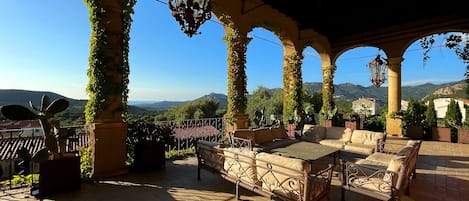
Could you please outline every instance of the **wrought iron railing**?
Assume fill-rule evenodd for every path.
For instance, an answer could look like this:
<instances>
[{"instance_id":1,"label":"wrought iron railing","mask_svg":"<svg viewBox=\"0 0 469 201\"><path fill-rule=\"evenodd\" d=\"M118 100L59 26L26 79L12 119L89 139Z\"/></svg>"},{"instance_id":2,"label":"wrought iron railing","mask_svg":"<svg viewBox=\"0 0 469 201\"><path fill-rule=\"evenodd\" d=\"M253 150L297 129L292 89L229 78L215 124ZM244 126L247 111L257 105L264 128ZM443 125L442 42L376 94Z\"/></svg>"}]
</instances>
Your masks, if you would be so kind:
<instances>
[{"instance_id":1,"label":"wrought iron railing","mask_svg":"<svg viewBox=\"0 0 469 201\"><path fill-rule=\"evenodd\" d=\"M198 140L204 140L214 142L221 142L224 130L224 125L223 118L205 118L203 119L190 119L179 121L162 121L156 122L156 124L165 125L171 125L175 126L176 131L176 135L174 139L174 142L169 144L166 151L182 150L187 149L193 148Z\"/></svg>"},{"instance_id":2,"label":"wrought iron railing","mask_svg":"<svg viewBox=\"0 0 469 201\"><path fill-rule=\"evenodd\" d=\"M43 132L41 128L24 128L22 129L16 129L0 130L0 187L2 190L11 189L28 185L27 181L17 183L12 181L16 178L13 177L24 176L20 164L21 159L17 156L17 151L22 148L27 148L32 153L44 147ZM174 151L185 150L193 148L198 140L204 140L214 142L221 142L224 130L223 118L208 118L204 119L192 119L180 121L164 121L156 122L156 124L165 124L174 125L176 130L176 135L173 143L169 143L166 151ZM67 142L66 151L78 151L80 146L84 148L89 147L89 133L86 126L82 125L76 126L63 126L66 128L75 129L75 135L69 137ZM33 173L37 172L38 168L33 165L32 170Z\"/></svg>"},{"instance_id":3,"label":"wrought iron railing","mask_svg":"<svg viewBox=\"0 0 469 201\"><path fill-rule=\"evenodd\" d=\"M36 152L44 147L44 134L41 128L22 128L20 129L6 129L0 130L0 187L2 190L15 188L30 185L34 182L32 176L38 172L38 165L33 163L27 166L21 165L22 160L18 155L17 151L25 147L31 154ZM75 129L75 134L69 137L66 142L66 151L68 152L79 151L79 147L89 147L89 135L84 126L67 126L62 128ZM25 167L30 167L27 169L23 168Z\"/></svg>"}]
</instances>

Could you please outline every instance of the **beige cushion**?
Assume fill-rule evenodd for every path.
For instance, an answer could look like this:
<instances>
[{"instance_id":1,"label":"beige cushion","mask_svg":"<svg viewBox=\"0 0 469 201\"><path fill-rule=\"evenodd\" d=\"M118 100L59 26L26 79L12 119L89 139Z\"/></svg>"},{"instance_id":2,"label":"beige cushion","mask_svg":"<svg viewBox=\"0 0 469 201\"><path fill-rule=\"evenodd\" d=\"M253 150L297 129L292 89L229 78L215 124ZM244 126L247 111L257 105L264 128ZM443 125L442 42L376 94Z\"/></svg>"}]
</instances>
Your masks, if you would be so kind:
<instances>
[{"instance_id":1,"label":"beige cushion","mask_svg":"<svg viewBox=\"0 0 469 201\"><path fill-rule=\"evenodd\" d=\"M219 170L223 169L224 160L223 149L223 144L215 143L207 141L198 141L197 144L199 154L205 165L206 165L217 170Z\"/></svg>"},{"instance_id":2,"label":"beige cushion","mask_svg":"<svg viewBox=\"0 0 469 201\"><path fill-rule=\"evenodd\" d=\"M388 164L386 163L370 160L364 159L363 159L358 159L355 163L360 165L364 165L379 169L383 169L387 168Z\"/></svg>"},{"instance_id":3,"label":"beige cushion","mask_svg":"<svg viewBox=\"0 0 469 201\"><path fill-rule=\"evenodd\" d=\"M271 142L275 139L274 138L272 134L270 129L268 128L260 128L258 129L254 129L255 140L255 144L262 144Z\"/></svg>"},{"instance_id":4,"label":"beige cushion","mask_svg":"<svg viewBox=\"0 0 469 201\"><path fill-rule=\"evenodd\" d=\"M331 139L327 139L319 141L320 144L333 147L341 149L343 149L346 143L347 142L339 140Z\"/></svg>"},{"instance_id":5,"label":"beige cushion","mask_svg":"<svg viewBox=\"0 0 469 201\"><path fill-rule=\"evenodd\" d=\"M279 127L273 128L275 127L270 128L271 130L272 135L274 139L286 139L288 138L287 129L286 131L285 127L281 126Z\"/></svg>"},{"instance_id":6,"label":"beige cushion","mask_svg":"<svg viewBox=\"0 0 469 201\"><path fill-rule=\"evenodd\" d=\"M251 183L256 183L257 179L255 165L255 157L257 153L253 151L247 149L233 148L224 148L225 161L224 162L224 169L227 174L232 176L243 181Z\"/></svg>"},{"instance_id":7,"label":"beige cushion","mask_svg":"<svg viewBox=\"0 0 469 201\"><path fill-rule=\"evenodd\" d=\"M326 127L321 126L317 125L305 125L303 129L303 136L305 136L311 139L318 141L326 138Z\"/></svg>"},{"instance_id":8,"label":"beige cushion","mask_svg":"<svg viewBox=\"0 0 469 201\"><path fill-rule=\"evenodd\" d=\"M384 133L382 132L377 132L365 130L355 130L352 132L351 141L352 143L356 143L370 145L376 145L378 140L378 139L382 139L384 137Z\"/></svg>"},{"instance_id":9,"label":"beige cushion","mask_svg":"<svg viewBox=\"0 0 469 201\"><path fill-rule=\"evenodd\" d=\"M389 171L393 172L398 173L401 166L402 165L405 158L405 157L400 156L398 157L397 157L391 160L388 165L387 170L388 171Z\"/></svg>"},{"instance_id":10,"label":"beige cushion","mask_svg":"<svg viewBox=\"0 0 469 201\"><path fill-rule=\"evenodd\" d=\"M383 163L388 164L393 159L400 156L393 154L382 153L380 152L376 152L366 157L366 160L369 160Z\"/></svg>"},{"instance_id":11,"label":"beige cushion","mask_svg":"<svg viewBox=\"0 0 469 201\"><path fill-rule=\"evenodd\" d=\"M303 160L299 159L291 158L273 154L265 153L260 153L256 155L257 172L257 176L261 183L262 181L262 188L270 191L275 192L283 196L291 198L296 198L303 193L300 192L304 189L304 184L298 182L299 180L294 178L301 178L301 180L304 180L304 172L309 172L311 168L310 169L309 163Z\"/></svg>"},{"instance_id":12,"label":"beige cushion","mask_svg":"<svg viewBox=\"0 0 469 201\"><path fill-rule=\"evenodd\" d=\"M367 189L373 191L377 191L385 193L389 193L391 190L391 183L386 181L384 180L386 179L374 177L370 178L363 176L361 177L357 177L352 180L352 182L353 184L362 188Z\"/></svg>"},{"instance_id":13,"label":"beige cushion","mask_svg":"<svg viewBox=\"0 0 469 201\"><path fill-rule=\"evenodd\" d=\"M327 139L334 139L349 142L352 134L352 130L350 128L340 127L327 127L326 130Z\"/></svg>"},{"instance_id":14,"label":"beige cushion","mask_svg":"<svg viewBox=\"0 0 469 201\"><path fill-rule=\"evenodd\" d=\"M408 140L406 144L406 146L413 146L419 141L417 140Z\"/></svg>"},{"instance_id":15,"label":"beige cushion","mask_svg":"<svg viewBox=\"0 0 469 201\"><path fill-rule=\"evenodd\" d=\"M397 152L397 155L402 156L409 156L409 155L412 150L413 146L405 146L401 147Z\"/></svg>"},{"instance_id":16,"label":"beige cushion","mask_svg":"<svg viewBox=\"0 0 469 201\"><path fill-rule=\"evenodd\" d=\"M349 143L344 146L344 149L348 151L362 153L368 155L372 154L374 152L375 146L375 145L360 144L356 143Z\"/></svg>"}]
</instances>

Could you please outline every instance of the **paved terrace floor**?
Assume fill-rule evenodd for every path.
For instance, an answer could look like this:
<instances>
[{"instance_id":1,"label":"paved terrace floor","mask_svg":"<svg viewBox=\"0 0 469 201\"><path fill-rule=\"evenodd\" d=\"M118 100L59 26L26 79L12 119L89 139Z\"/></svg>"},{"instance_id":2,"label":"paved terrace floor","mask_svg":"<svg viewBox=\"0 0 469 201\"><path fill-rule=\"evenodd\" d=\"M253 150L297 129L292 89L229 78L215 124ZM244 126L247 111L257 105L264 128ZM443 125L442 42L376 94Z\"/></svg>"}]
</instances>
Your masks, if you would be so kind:
<instances>
[{"instance_id":1,"label":"paved terrace floor","mask_svg":"<svg viewBox=\"0 0 469 201\"><path fill-rule=\"evenodd\" d=\"M149 200L156 201L209 201L214 200L227 201L236 200L234 194L235 186L212 173L202 170L202 180L198 181L196 170L197 161L195 157L190 157L184 160L168 161L164 169L145 173L131 173L92 184L82 184L80 190L58 194L44 199L44 201L52 200L63 201L145 201ZM442 142L424 141L420 149L417 166L417 176L411 184L411 197L404 197L403 200L429 201L458 201L469 200L469 144L461 144ZM20 201L40 200L28 195L28 189L21 189L0 192L0 201ZM340 200L340 192L339 181L336 176L332 182L330 197L332 201ZM260 201L269 200L265 198L243 189L240 192L242 200ZM370 201L375 200L362 195L346 192L346 201ZM405 140L388 138L388 141L404 144Z\"/></svg>"}]
</instances>

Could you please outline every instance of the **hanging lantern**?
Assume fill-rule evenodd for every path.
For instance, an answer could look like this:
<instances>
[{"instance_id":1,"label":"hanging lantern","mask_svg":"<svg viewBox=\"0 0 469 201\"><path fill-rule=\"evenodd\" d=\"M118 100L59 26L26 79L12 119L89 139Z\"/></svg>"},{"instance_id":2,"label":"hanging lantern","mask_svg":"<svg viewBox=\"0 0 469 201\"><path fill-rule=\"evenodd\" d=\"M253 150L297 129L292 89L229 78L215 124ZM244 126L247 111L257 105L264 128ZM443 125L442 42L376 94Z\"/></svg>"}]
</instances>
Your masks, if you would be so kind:
<instances>
[{"instance_id":1,"label":"hanging lantern","mask_svg":"<svg viewBox=\"0 0 469 201\"><path fill-rule=\"evenodd\" d=\"M386 75L388 67L389 67L389 63L387 59L383 59L382 60L381 55L378 54L375 59L374 59L370 62L369 62L367 66L369 67L371 76L371 81L374 86L378 88L379 87L384 83L386 79Z\"/></svg>"},{"instance_id":2,"label":"hanging lantern","mask_svg":"<svg viewBox=\"0 0 469 201\"><path fill-rule=\"evenodd\" d=\"M181 26L181 30L191 38L194 34L201 34L197 31L201 24L202 24L207 20L211 19L211 8L209 0L169 0L168 5L170 9L172 14Z\"/></svg>"}]
</instances>

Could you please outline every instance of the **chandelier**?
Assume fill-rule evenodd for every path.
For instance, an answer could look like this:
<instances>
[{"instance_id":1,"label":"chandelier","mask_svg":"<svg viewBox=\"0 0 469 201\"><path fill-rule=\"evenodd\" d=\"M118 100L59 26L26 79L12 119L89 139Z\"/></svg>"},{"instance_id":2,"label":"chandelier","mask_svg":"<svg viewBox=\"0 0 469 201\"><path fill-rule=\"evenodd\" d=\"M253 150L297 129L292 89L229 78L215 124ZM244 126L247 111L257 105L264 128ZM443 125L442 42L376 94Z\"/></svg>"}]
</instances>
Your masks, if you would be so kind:
<instances>
[{"instance_id":1,"label":"chandelier","mask_svg":"<svg viewBox=\"0 0 469 201\"><path fill-rule=\"evenodd\" d=\"M387 59L382 59L380 54L378 54L375 59L374 59L370 62L367 65L370 71L371 75L371 81L374 86L378 88L379 87L384 83L386 79L386 75L388 67L389 67L389 63Z\"/></svg>"},{"instance_id":2,"label":"chandelier","mask_svg":"<svg viewBox=\"0 0 469 201\"><path fill-rule=\"evenodd\" d=\"M201 24L202 24L207 20L211 19L211 8L209 0L168 0L168 5L170 9L172 14L181 26L181 30L191 38L194 34L201 34L197 31Z\"/></svg>"}]
</instances>

